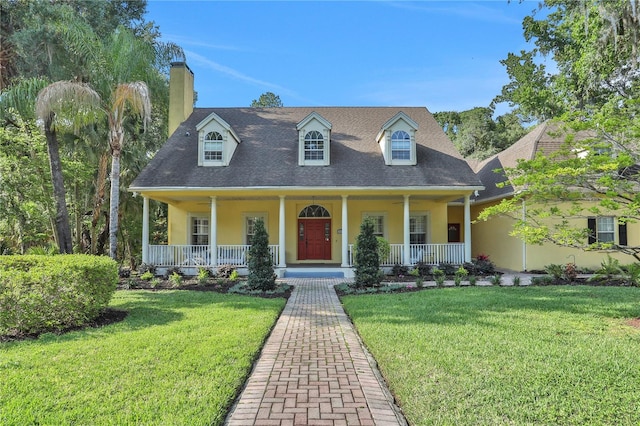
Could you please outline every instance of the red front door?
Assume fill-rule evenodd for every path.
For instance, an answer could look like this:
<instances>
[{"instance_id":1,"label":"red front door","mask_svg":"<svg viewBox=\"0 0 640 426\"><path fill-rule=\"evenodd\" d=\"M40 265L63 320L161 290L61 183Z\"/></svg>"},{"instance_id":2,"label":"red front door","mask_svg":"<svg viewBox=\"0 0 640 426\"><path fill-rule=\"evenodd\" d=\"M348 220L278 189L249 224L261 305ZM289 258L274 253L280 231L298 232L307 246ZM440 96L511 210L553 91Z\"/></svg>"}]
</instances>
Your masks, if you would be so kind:
<instances>
[{"instance_id":1,"label":"red front door","mask_svg":"<svg viewBox=\"0 0 640 426\"><path fill-rule=\"evenodd\" d=\"M331 260L331 219L298 219L298 260Z\"/></svg>"}]
</instances>

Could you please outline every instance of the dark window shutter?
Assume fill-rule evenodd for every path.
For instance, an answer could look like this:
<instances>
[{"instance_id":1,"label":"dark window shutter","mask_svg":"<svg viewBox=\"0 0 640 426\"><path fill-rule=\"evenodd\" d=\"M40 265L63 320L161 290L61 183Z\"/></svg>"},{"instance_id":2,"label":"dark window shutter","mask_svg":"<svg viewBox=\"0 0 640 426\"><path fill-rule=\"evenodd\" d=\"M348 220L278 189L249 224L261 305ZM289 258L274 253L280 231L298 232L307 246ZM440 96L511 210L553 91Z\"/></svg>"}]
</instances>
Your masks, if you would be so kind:
<instances>
[{"instance_id":1,"label":"dark window shutter","mask_svg":"<svg viewBox=\"0 0 640 426\"><path fill-rule=\"evenodd\" d=\"M624 246L628 245L627 240L627 224L625 223L619 223L618 227L619 245Z\"/></svg>"},{"instance_id":2,"label":"dark window shutter","mask_svg":"<svg viewBox=\"0 0 640 426\"><path fill-rule=\"evenodd\" d=\"M596 218L594 217L589 217L588 220L588 227L589 231L588 244L592 244L596 243L597 240L596 235Z\"/></svg>"}]
</instances>

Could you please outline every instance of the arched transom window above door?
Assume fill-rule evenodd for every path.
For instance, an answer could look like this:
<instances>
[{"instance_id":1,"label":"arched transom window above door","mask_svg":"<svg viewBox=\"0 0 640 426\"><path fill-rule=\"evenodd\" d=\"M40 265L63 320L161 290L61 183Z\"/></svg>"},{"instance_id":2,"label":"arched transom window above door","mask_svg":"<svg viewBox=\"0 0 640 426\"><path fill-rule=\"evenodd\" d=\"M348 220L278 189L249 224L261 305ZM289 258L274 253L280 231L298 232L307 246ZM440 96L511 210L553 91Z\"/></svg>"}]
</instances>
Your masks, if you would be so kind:
<instances>
[{"instance_id":1,"label":"arched transom window above door","mask_svg":"<svg viewBox=\"0 0 640 426\"><path fill-rule=\"evenodd\" d=\"M314 204L306 207L302 209L298 217L301 218L327 218L331 217L327 209L319 205Z\"/></svg>"}]
</instances>

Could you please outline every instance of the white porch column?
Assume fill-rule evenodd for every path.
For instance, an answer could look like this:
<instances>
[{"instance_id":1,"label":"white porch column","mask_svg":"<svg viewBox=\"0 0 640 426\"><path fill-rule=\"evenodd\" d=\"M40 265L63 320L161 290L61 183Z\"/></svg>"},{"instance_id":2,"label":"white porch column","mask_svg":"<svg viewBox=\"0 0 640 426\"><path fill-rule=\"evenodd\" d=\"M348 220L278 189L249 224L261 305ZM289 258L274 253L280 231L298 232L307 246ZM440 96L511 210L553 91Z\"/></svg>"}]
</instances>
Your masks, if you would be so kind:
<instances>
[{"instance_id":1,"label":"white porch column","mask_svg":"<svg viewBox=\"0 0 640 426\"><path fill-rule=\"evenodd\" d=\"M143 199L143 213L142 236L142 263L149 263L148 253L149 245L149 201L148 197L144 196Z\"/></svg>"},{"instance_id":2,"label":"white porch column","mask_svg":"<svg viewBox=\"0 0 640 426\"><path fill-rule=\"evenodd\" d=\"M285 250L285 196L279 196L280 200L279 209L279 258L278 267L282 268L286 267Z\"/></svg>"},{"instance_id":3,"label":"white porch column","mask_svg":"<svg viewBox=\"0 0 640 426\"><path fill-rule=\"evenodd\" d=\"M403 263L406 265L410 265L411 261L410 256L410 210L409 195L404 195L404 206L403 229L403 241L404 245L403 250Z\"/></svg>"},{"instance_id":4,"label":"white porch column","mask_svg":"<svg viewBox=\"0 0 640 426\"><path fill-rule=\"evenodd\" d=\"M342 195L342 233L341 247L342 251L342 258L341 267L349 267L349 253L348 248L349 244L348 235L348 206L347 201L348 195Z\"/></svg>"},{"instance_id":5,"label":"white porch column","mask_svg":"<svg viewBox=\"0 0 640 426\"><path fill-rule=\"evenodd\" d=\"M211 212L210 221L210 239L209 237L210 265L213 266L217 266L217 198L214 196L210 198L210 208Z\"/></svg>"},{"instance_id":6,"label":"white porch column","mask_svg":"<svg viewBox=\"0 0 640 426\"><path fill-rule=\"evenodd\" d=\"M470 207L470 195L466 195L464 199L464 233L465 255L465 262L471 262L471 230Z\"/></svg>"}]
</instances>

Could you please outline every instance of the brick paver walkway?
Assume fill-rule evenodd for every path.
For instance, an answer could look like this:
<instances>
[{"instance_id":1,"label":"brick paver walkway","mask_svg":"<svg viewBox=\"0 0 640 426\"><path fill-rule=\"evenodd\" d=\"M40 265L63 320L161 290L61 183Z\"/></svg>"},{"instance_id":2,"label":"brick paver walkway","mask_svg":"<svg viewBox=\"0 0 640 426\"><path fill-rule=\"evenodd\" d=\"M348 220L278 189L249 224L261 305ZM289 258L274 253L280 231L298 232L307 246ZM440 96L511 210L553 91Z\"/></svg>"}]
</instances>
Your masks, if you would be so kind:
<instances>
[{"instance_id":1,"label":"brick paver walkway","mask_svg":"<svg viewBox=\"0 0 640 426\"><path fill-rule=\"evenodd\" d=\"M295 289L268 340L239 400L227 419L229 425L406 425L406 421L395 407L388 391L381 381L367 353L363 348L331 285L344 280L320 279L290 279Z\"/></svg>"}]
</instances>

